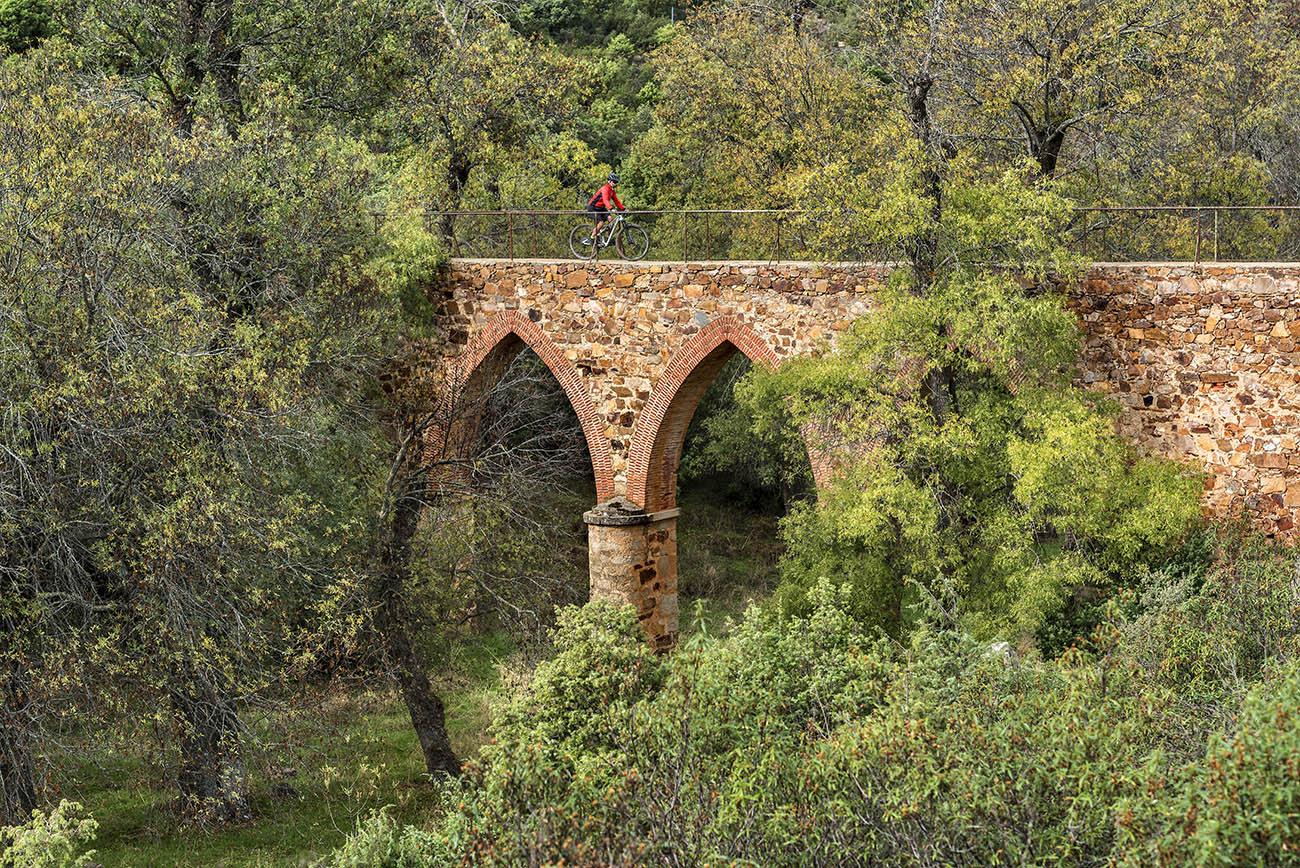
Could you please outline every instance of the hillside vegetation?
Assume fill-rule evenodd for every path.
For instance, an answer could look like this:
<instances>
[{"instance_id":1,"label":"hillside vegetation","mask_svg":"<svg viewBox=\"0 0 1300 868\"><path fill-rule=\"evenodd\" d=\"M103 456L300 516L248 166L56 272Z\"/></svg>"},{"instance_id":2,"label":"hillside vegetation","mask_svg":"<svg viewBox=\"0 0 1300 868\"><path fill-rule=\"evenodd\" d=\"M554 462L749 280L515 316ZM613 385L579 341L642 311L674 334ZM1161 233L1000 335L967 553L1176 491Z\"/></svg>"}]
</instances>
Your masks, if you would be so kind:
<instances>
[{"instance_id":1,"label":"hillside vegetation","mask_svg":"<svg viewBox=\"0 0 1300 868\"><path fill-rule=\"evenodd\" d=\"M0 1L0 866L119 864L1278 864L1300 861L1295 648L1300 602L1295 552L1229 516L1206 521L1197 470L1145 454L1115 434L1115 407L1074 383L1080 333L1063 301L1092 251L1111 245L1190 257L1201 233L1188 218L1106 216L1087 207L1120 204L1291 204L1300 192L1300 17L1292 4L1249 0L864 0L675 3L655 0ZM897 263L875 309L819 354L773 371L728 367L694 419L682 468L684 639L673 655L652 655L630 612L587 600L582 511L594 500L585 438L562 390L535 356L524 351L482 395L451 396L423 360L446 341L436 288L447 257L500 242L500 227L452 213L464 209L576 208L614 170L632 208L784 208L783 237L813 259L872 255ZM1223 254L1296 256L1300 233L1286 214L1248 210L1217 227ZM772 224L718 219L710 249L736 257L771 248ZM836 479L813 493L803 436L816 436ZM652 226L657 245L686 250L687 227ZM457 454L425 447L445 431L473 433Z\"/></svg>"}]
</instances>

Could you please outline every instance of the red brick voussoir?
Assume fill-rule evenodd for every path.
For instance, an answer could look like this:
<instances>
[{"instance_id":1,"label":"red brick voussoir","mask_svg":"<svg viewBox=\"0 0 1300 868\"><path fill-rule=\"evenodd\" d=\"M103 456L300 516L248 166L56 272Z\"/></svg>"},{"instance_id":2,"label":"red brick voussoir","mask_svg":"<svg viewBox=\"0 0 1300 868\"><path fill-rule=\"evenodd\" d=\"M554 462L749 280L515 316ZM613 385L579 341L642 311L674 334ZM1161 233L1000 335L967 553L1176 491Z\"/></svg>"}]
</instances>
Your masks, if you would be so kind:
<instances>
[{"instance_id":1,"label":"red brick voussoir","mask_svg":"<svg viewBox=\"0 0 1300 868\"><path fill-rule=\"evenodd\" d=\"M629 452L627 482L629 500L652 512L672 508L675 504L676 471L685 434L700 400L717 373L736 351L743 352L753 363L775 368L781 360L752 327L736 316L725 316L711 322L685 342L665 368L638 418Z\"/></svg>"}]
</instances>

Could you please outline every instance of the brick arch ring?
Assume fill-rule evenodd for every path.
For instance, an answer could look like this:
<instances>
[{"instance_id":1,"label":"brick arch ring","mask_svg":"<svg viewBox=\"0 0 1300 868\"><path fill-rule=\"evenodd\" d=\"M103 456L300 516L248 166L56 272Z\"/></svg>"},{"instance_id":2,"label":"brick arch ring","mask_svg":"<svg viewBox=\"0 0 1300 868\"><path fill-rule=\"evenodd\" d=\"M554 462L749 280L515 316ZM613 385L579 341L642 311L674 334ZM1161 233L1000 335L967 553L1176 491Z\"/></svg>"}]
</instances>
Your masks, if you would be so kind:
<instances>
[{"instance_id":1,"label":"brick arch ring","mask_svg":"<svg viewBox=\"0 0 1300 868\"><path fill-rule=\"evenodd\" d=\"M660 377L638 419L629 452L627 482L628 499L651 512L675 507L677 467L687 428L701 398L720 370L736 351L744 353L753 363L775 368L781 361L770 346L746 323L737 317L727 316L714 320L689 339L671 359Z\"/></svg>"},{"instance_id":2,"label":"brick arch ring","mask_svg":"<svg viewBox=\"0 0 1300 868\"><path fill-rule=\"evenodd\" d=\"M612 498L615 490L611 444L604 434L604 430L581 373L536 323L518 311L505 311L495 315L473 335L457 359L456 374L459 383L467 383L488 357L512 337L517 338L539 357L560 385L577 417L583 431L592 465L598 503Z\"/></svg>"}]
</instances>

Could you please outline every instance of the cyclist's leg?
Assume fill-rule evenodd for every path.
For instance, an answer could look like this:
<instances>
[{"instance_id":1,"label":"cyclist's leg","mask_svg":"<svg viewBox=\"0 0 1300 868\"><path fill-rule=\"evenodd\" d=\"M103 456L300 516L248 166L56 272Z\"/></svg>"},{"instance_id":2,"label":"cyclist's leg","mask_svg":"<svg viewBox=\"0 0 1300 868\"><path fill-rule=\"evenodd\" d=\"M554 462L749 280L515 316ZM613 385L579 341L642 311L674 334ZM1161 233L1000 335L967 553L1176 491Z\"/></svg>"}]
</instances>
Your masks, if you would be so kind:
<instances>
[{"instance_id":1,"label":"cyclist's leg","mask_svg":"<svg viewBox=\"0 0 1300 868\"><path fill-rule=\"evenodd\" d=\"M602 205L589 205L587 210L592 212L595 223L592 230L591 237L594 239L605 224L608 217L608 209Z\"/></svg>"}]
</instances>

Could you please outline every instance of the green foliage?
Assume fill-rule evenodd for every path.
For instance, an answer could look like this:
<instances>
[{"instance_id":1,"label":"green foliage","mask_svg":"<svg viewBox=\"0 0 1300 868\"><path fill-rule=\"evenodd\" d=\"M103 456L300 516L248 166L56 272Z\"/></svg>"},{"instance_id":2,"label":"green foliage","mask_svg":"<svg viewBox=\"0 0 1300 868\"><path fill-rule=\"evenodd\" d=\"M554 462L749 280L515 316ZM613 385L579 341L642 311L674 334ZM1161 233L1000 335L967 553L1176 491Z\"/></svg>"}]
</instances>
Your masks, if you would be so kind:
<instances>
[{"instance_id":1,"label":"green foliage","mask_svg":"<svg viewBox=\"0 0 1300 868\"><path fill-rule=\"evenodd\" d=\"M559 612L553 638L557 654L538 665L526 692L502 713L493 730L494 739L505 744L520 741L519 735L525 733L538 747L568 755L616 747L625 734L635 701L656 691L663 678L663 663L645 643L633 610L606 602L593 602L581 608L569 608Z\"/></svg>"},{"instance_id":2,"label":"green foliage","mask_svg":"<svg viewBox=\"0 0 1300 868\"><path fill-rule=\"evenodd\" d=\"M913 657L894 678L876 713L837 732L821 754L808 760L817 781L806 805L822 844L851 842L872 861L897 865L914 859L947 863L969 859L983 864L1104 863L1115 843L1110 814L1116 801L1135 793L1141 785L1140 767L1160 736L1163 706L1160 696L1127 690L1123 671L1068 659L1057 665L1011 662L1002 653L946 636L921 633L913 642Z\"/></svg>"},{"instance_id":3,"label":"green foliage","mask_svg":"<svg viewBox=\"0 0 1300 868\"><path fill-rule=\"evenodd\" d=\"M1078 540L1090 540L1090 555L1100 570L1116 573L1169 552L1171 542L1178 542L1199 517L1199 480L1175 464L1134 453L1115 433L1111 416L1100 413L1076 394L1054 404L1046 397L1024 417L1025 435L1007 444L1010 470L1015 479L1012 495L1035 526L1066 531Z\"/></svg>"},{"instance_id":4,"label":"green foliage","mask_svg":"<svg viewBox=\"0 0 1300 868\"><path fill-rule=\"evenodd\" d=\"M775 430L810 432L840 477L818 501L793 510L783 526L787 548L779 597L790 611L822 577L850 582L859 615L897 635L912 622L913 590L924 597L955 590L959 606L951 614L980 636L1017 639L1032 636L1079 589L1105 587L1140 564L1160 559L1199 521L1198 480L1173 464L1140 455L1120 438L1104 405L1069 384L1079 346L1078 327L1061 290L1078 266L1060 243L1058 227L1070 213L1065 199L1024 169L982 174L961 154L954 157L941 191L944 206L938 217L923 207L926 187L918 180L877 191L886 219L865 212L857 228L876 243L913 251L917 261L899 269L877 297L871 316L859 320L823 357L790 363L777 372L757 372L737 391L762 437Z\"/></svg>"},{"instance_id":5,"label":"green foliage","mask_svg":"<svg viewBox=\"0 0 1300 868\"><path fill-rule=\"evenodd\" d=\"M280 679L298 601L341 547L312 534L331 523L299 485L292 466L333 433L319 423L365 387L387 335L386 295L361 273L372 231L362 206L371 186L370 159L355 142L324 131L301 131L269 109L235 138L202 123L187 137L174 136L158 113L107 85L104 92L83 92L67 71L37 60L3 67L0 134L4 142L1 247L12 277L0 299L0 388L7 411L0 426L7 483L0 490L0 545L7 567L0 588L7 628L24 639L3 645L10 695L26 695L25 681L41 683L35 701L57 707L61 692L93 677L103 722L176 733L182 746L210 739L210 760L230 767L199 771L231 784L233 812L242 810L237 705ZM120 711L144 692L155 697L138 717ZM8 605L29 613L15 631ZM196 758L183 751L166 759L186 765Z\"/></svg>"},{"instance_id":6,"label":"green foliage","mask_svg":"<svg viewBox=\"0 0 1300 868\"><path fill-rule=\"evenodd\" d=\"M655 123L633 147L624 168L638 196L659 206L718 207L785 207L810 205L808 187L821 185L802 182L810 174L823 177L826 165L873 164L872 143L883 145L890 135L873 115L879 107L868 86L831 61L829 49L812 38L734 9L724 13L700 13L655 52ZM759 223L738 232L769 233L771 224ZM839 208L838 191L828 186L821 192ZM733 240L757 242L758 233ZM671 249L680 239L666 238Z\"/></svg>"},{"instance_id":7,"label":"green foliage","mask_svg":"<svg viewBox=\"0 0 1300 868\"><path fill-rule=\"evenodd\" d=\"M448 253L445 241L432 231L426 209L428 181L423 175L421 161L412 160L402 164L390 179L385 192L383 221L380 227L378 253L369 264L369 270L378 284L387 288L399 301L404 316L403 331L412 337L437 337L437 314L425 291L446 261Z\"/></svg>"},{"instance_id":8,"label":"green foliage","mask_svg":"<svg viewBox=\"0 0 1300 868\"><path fill-rule=\"evenodd\" d=\"M1195 864L1199 865L1292 864L1300 847L1300 771L1295 764L1300 752L1300 724L1295 713L1300 697L1300 669L1293 662L1265 678L1244 700L1234 730L1213 736L1202 760L1170 774L1152 773L1142 791L1121 807L1119 827L1124 838L1122 864Z\"/></svg>"},{"instance_id":9,"label":"green foliage","mask_svg":"<svg viewBox=\"0 0 1300 868\"><path fill-rule=\"evenodd\" d=\"M0 58L7 53L20 53L34 46L52 34L53 26L52 11L48 0L0 0Z\"/></svg>"},{"instance_id":10,"label":"green foliage","mask_svg":"<svg viewBox=\"0 0 1300 868\"><path fill-rule=\"evenodd\" d=\"M1188 717L1202 716L1230 728L1238 704L1251 686L1267 676L1269 666L1290 665L1300 656L1300 629L1296 626L1300 605L1300 591L1295 582L1295 551L1248 534L1239 528L1222 529L1216 536L1203 535L1195 551L1143 576L1134 589L1127 589L1118 597L1121 632L1105 644L1137 662L1154 682L1172 691ZM1173 748L1184 760L1199 756L1204 747L1203 736L1194 736L1178 742Z\"/></svg>"},{"instance_id":11,"label":"green foliage","mask_svg":"<svg viewBox=\"0 0 1300 868\"><path fill-rule=\"evenodd\" d=\"M434 837L411 826L401 826L387 811L379 811L358 825L356 829L340 847L331 854L327 864L336 868L421 868L430 864L429 857L436 843Z\"/></svg>"},{"instance_id":12,"label":"green foliage","mask_svg":"<svg viewBox=\"0 0 1300 868\"><path fill-rule=\"evenodd\" d=\"M80 804L63 800L49 812L38 809L34 811L29 821L19 826L0 828L0 868L86 868L94 864L95 851L86 851L86 846L94 840L98 825L94 819L84 815L84 810Z\"/></svg>"},{"instance_id":13,"label":"green foliage","mask_svg":"<svg viewBox=\"0 0 1300 868\"><path fill-rule=\"evenodd\" d=\"M760 429L748 403L737 399L736 392L752 365L742 353L737 353L726 364L706 391L693 417L685 439L679 473L682 481L697 480L718 494L738 503L789 505L798 496L807 494L813 487L806 443L790 425L767 425Z\"/></svg>"},{"instance_id":14,"label":"green foliage","mask_svg":"<svg viewBox=\"0 0 1300 868\"><path fill-rule=\"evenodd\" d=\"M682 799L681 814L708 824L742 822L748 801L765 797L755 785L810 728L821 733L860 714L879 693L880 666L874 655L874 644L825 590L822 605L807 620L783 621L754 610L723 647L704 633L667 661L652 656L639 636L634 610L594 603L564 615L556 635L557 665L541 664L533 680L493 728L494 739L459 795L459 807L447 817L439 833L442 843L430 851L443 859L469 858L489 864L515 864L535 860L636 862L672 852L656 819L670 800ZM702 840L691 840L690 852L703 856ZM677 775L681 783L664 788Z\"/></svg>"},{"instance_id":15,"label":"green foliage","mask_svg":"<svg viewBox=\"0 0 1300 868\"><path fill-rule=\"evenodd\" d=\"M838 863L846 853L871 864L955 863L1012 864L1188 861L1240 864L1264 853L1284 852L1294 840L1294 706L1300 677L1277 653L1269 653L1236 720L1221 713L1239 700L1187 702L1148 653L1180 654L1177 632L1156 630L1146 614L1099 631L1094 653L1073 650L1054 661L1016 654L1004 644L988 646L954 630L917 629L906 646L866 635L848 596L823 585L813 590L810 615L786 619L756 606L725 636L697 633L663 667L663 677L639 685L609 676L609 665L627 653L594 625L608 622L604 613L572 617L556 639L564 674L598 691L566 706L599 715L603 699L617 705L619 726L592 739L519 714L503 729L424 851L429 859L503 864L555 861L805 864ZM1246 612L1223 607L1238 591L1216 578L1185 600L1206 614L1202 636L1233 629ZM1273 555L1260 550L1225 551L1225 564L1250 574L1265 570ZM1224 666L1203 674L1208 683L1233 684L1232 652L1217 647L1204 653ZM1263 613L1292 593L1276 586L1250 597ZM1155 592L1177 592L1178 580L1153 583ZM535 683L521 708L534 711Z\"/></svg>"}]
</instances>

